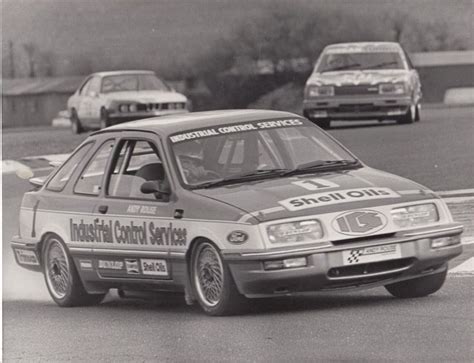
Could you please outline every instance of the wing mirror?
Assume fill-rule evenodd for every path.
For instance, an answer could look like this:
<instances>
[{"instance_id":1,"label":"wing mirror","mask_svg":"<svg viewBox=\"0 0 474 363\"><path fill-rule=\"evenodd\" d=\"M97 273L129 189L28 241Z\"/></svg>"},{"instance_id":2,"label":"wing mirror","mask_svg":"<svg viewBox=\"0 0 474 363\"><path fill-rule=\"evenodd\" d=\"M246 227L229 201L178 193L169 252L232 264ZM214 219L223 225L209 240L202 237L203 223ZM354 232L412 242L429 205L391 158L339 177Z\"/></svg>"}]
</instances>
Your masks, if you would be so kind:
<instances>
[{"instance_id":1,"label":"wing mirror","mask_svg":"<svg viewBox=\"0 0 474 363\"><path fill-rule=\"evenodd\" d=\"M159 198L162 196L169 196L171 192L167 189L166 189L159 185L159 183L155 181L146 181L141 185L140 190L143 194L155 194L156 197Z\"/></svg>"},{"instance_id":2,"label":"wing mirror","mask_svg":"<svg viewBox=\"0 0 474 363\"><path fill-rule=\"evenodd\" d=\"M89 94L90 97L98 97L98 93L94 91L90 91Z\"/></svg>"}]
</instances>

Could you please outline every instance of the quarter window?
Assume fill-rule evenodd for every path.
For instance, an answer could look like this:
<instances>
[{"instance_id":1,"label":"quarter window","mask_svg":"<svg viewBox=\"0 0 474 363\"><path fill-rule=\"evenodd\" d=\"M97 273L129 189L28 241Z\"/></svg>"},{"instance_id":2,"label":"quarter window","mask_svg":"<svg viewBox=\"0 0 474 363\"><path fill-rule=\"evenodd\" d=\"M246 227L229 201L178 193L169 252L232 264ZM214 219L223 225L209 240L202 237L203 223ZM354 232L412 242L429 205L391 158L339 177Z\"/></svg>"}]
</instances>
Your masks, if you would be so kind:
<instances>
[{"instance_id":1,"label":"quarter window","mask_svg":"<svg viewBox=\"0 0 474 363\"><path fill-rule=\"evenodd\" d=\"M87 143L82 146L74 152L72 156L61 166L59 170L52 179L51 179L46 188L47 190L56 191L61 191L65 186L73 173L79 164L84 158L87 153L93 145L92 143Z\"/></svg>"},{"instance_id":2,"label":"quarter window","mask_svg":"<svg viewBox=\"0 0 474 363\"><path fill-rule=\"evenodd\" d=\"M79 178L75 186L74 191L76 193L92 195L99 195L108 159L111 154L114 144L114 140L109 140L104 143L95 154L90 161Z\"/></svg>"}]
</instances>

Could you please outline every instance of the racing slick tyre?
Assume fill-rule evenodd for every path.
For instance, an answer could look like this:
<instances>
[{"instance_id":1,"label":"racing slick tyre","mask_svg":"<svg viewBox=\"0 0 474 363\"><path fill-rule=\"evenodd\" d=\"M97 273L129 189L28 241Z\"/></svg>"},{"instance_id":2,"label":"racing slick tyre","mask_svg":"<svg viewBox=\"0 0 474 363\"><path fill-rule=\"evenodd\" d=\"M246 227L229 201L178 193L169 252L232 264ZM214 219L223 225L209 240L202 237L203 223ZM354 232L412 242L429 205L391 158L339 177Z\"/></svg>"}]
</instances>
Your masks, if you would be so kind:
<instances>
[{"instance_id":1,"label":"racing slick tyre","mask_svg":"<svg viewBox=\"0 0 474 363\"><path fill-rule=\"evenodd\" d=\"M317 118L319 119L311 119L312 122L318 126L323 129L329 129L330 127L331 120L329 119L321 119Z\"/></svg>"},{"instance_id":2,"label":"racing slick tyre","mask_svg":"<svg viewBox=\"0 0 474 363\"><path fill-rule=\"evenodd\" d=\"M416 118L417 106L418 105L412 104L408 109L408 110L405 115L402 116L396 121L400 124L410 124L414 122Z\"/></svg>"},{"instance_id":3,"label":"racing slick tyre","mask_svg":"<svg viewBox=\"0 0 474 363\"><path fill-rule=\"evenodd\" d=\"M60 306L65 307L91 305L100 303L106 294L88 294L84 288L74 264L73 260L70 256L63 242L58 237L53 235L44 242L42 256L43 266L46 285L53 300Z\"/></svg>"},{"instance_id":4,"label":"racing slick tyre","mask_svg":"<svg viewBox=\"0 0 474 363\"><path fill-rule=\"evenodd\" d=\"M78 117L77 113L75 109L72 109L70 118L71 124L72 133L75 134L79 134L83 132L84 132L84 130L80 121Z\"/></svg>"},{"instance_id":5,"label":"racing slick tyre","mask_svg":"<svg viewBox=\"0 0 474 363\"><path fill-rule=\"evenodd\" d=\"M419 103L416 105L415 118L415 122L419 122L421 119L421 106Z\"/></svg>"},{"instance_id":6,"label":"racing slick tyre","mask_svg":"<svg viewBox=\"0 0 474 363\"><path fill-rule=\"evenodd\" d=\"M385 287L389 293L396 297L401 298L415 298L427 296L434 293L440 289L443 285L445 281L447 274L447 268L445 271L423 277L407 280L392 284L386 285Z\"/></svg>"},{"instance_id":7,"label":"racing slick tyre","mask_svg":"<svg viewBox=\"0 0 474 363\"><path fill-rule=\"evenodd\" d=\"M103 129L110 126L110 119L109 121L107 110L104 108L102 108L100 112L100 129Z\"/></svg>"},{"instance_id":8,"label":"racing slick tyre","mask_svg":"<svg viewBox=\"0 0 474 363\"><path fill-rule=\"evenodd\" d=\"M219 316L232 315L243 311L246 306L247 299L239 293L236 286L229 269L217 248L209 242L205 241L200 243L193 249L190 262L191 268L191 283L196 297L201 307L208 315Z\"/></svg>"}]
</instances>

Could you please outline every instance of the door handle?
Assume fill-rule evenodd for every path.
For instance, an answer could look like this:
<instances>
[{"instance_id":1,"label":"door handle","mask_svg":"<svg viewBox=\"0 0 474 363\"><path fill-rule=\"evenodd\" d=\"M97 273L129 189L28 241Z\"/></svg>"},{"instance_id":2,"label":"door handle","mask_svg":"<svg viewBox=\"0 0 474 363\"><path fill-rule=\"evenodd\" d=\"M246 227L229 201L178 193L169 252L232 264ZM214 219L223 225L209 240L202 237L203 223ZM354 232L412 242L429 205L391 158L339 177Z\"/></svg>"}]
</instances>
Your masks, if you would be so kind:
<instances>
[{"instance_id":1,"label":"door handle","mask_svg":"<svg viewBox=\"0 0 474 363\"><path fill-rule=\"evenodd\" d=\"M103 214L107 213L108 209L108 206L106 205L101 205L100 207L99 205L98 211L102 214Z\"/></svg>"}]
</instances>

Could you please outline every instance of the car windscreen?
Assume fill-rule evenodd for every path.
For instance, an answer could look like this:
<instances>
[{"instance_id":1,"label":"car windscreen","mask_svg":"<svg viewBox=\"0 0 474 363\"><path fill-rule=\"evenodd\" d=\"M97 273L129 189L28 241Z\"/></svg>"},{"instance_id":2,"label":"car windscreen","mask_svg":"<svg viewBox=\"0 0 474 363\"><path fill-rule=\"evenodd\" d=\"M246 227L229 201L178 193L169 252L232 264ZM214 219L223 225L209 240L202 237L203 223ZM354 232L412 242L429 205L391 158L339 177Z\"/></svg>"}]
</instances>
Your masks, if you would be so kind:
<instances>
[{"instance_id":1,"label":"car windscreen","mask_svg":"<svg viewBox=\"0 0 474 363\"><path fill-rule=\"evenodd\" d=\"M404 69L404 64L399 52L387 52L349 52L345 53L341 52L323 54L316 71L321 73L325 72L349 70L366 70L389 69Z\"/></svg>"},{"instance_id":2,"label":"car windscreen","mask_svg":"<svg viewBox=\"0 0 474 363\"><path fill-rule=\"evenodd\" d=\"M123 75L108 76L104 77L102 83L101 92L105 93L127 91L146 91L150 90L161 91L171 91L168 85L153 74L127 74Z\"/></svg>"},{"instance_id":3,"label":"car windscreen","mask_svg":"<svg viewBox=\"0 0 474 363\"><path fill-rule=\"evenodd\" d=\"M297 118L276 120L254 121L244 123L224 125L193 130L171 135L169 141L178 171L184 184L191 187L203 185L217 181L234 180L237 176L252 177L257 174L259 178L264 176L272 177L279 173L283 174L297 171L312 165L326 167L338 163L359 163L355 158L321 130L306 120Z\"/></svg>"}]
</instances>

